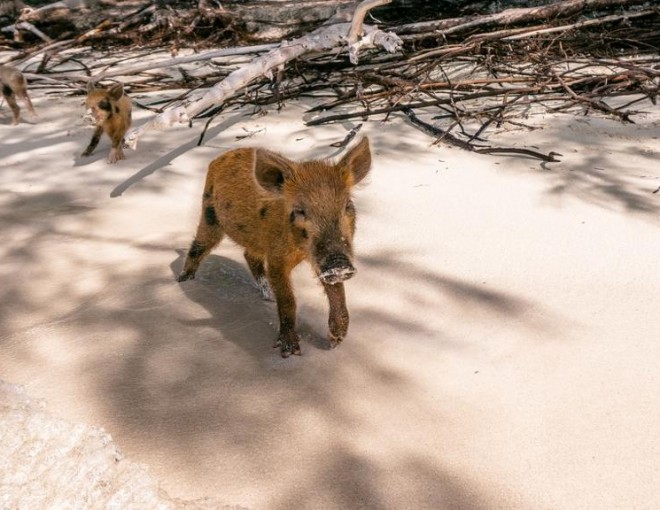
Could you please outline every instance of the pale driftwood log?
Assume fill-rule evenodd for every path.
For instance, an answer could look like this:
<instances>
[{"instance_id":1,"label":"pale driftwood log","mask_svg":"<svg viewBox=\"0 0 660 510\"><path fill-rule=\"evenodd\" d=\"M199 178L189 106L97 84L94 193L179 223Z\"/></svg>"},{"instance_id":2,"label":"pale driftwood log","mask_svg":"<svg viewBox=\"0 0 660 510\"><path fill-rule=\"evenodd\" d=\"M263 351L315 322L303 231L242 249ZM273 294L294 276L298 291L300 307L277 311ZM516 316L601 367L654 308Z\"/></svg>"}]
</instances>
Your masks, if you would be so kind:
<instances>
[{"instance_id":1,"label":"pale driftwood log","mask_svg":"<svg viewBox=\"0 0 660 510\"><path fill-rule=\"evenodd\" d=\"M158 62L154 62L120 67L105 71L94 77L95 81L117 76L126 76L149 70L166 68L182 64L217 58L240 55L262 53L273 49L279 46L278 44L262 44L262 45L228 48L217 50L212 50L188 56L172 58Z\"/></svg>"},{"instance_id":2,"label":"pale driftwood log","mask_svg":"<svg viewBox=\"0 0 660 510\"><path fill-rule=\"evenodd\" d=\"M580 21L572 24L539 29L525 33L515 34L502 38L502 40L515 40L527 38L533 36L559 32L564 32L601 24L624 20L656 14L656 10L651 9L637 12L628 12L621 14L606 16L600 18Z\"/></svg>"},{"instance_id":3,"label":"pale driftwood log","mask_svg":"<svg viewBox=\"0 0 660 510\"><path fill-rule=\"evenodd\" d=\"M267 2L258 0L223 0L221 4L224 11L239 20L254 41L270 42L284 39L306 32L312 27L316 27L325 20L330 19L337 10L355 4L355 0L272 0Z\"/></svg>"},{"instance_id":4,"label":"pale driftwood log","mask_svg":"<svg viewBox=\"0 0 660 510\"><path fill-rule=\"evenodd\" d=\"M534 7L510 8L493 14L479 15L469 18L464 17L452 18L402 25L394 28L404 41L427 37L431 35L442 36L459 33L479 27L494 26L507 26L517 23L552 19L559 17L574 15L579 13L597 9L644 4L647 0L565 0L546 5Z\"/></svg>"},{"instance_id":5,"label":"pale driftwood log","mask_svg":"<svg viewBox=\"0 0 660 510\"><path fill-rule=\"evenodd\" d=\"M277 68L306 53L325 51L345 45L350 29L357 23L355 19L359 15L363 19L368 10L364 6L384 5L392 0L365 0L359 4L353 17L353 23L338 23L323 26L305 36L289 41L285 41L276 48L264 55L256 58L250 63L231 73L202 96L193 97L180 106L169 108L143 125L128 132L125 138L126 145L134 149L140 136L147 131L164 129L176 124L189 124L196 115L213 106L220 104L257 78L271 73L273 68ZM356 56L358 48L381 47L389 52L394 52L400 48L402 41L393 33L386 33L372 26L364 25L364 36L347 49Z\"/></svg>"},{"instance_id":6,"label":"pale driftwood log","mask_svg":"<svg viewBox=\"0 0 660 510\"><path fill-rule=\"evenodd\" d=\"M363 31L363 26L364 18L369 10L378 6L389 4L392 0L367 0L359 4L355 11L349 32L346 39L349 49L349 58L352 64L358 64L358 59L357 55L359 50L358 40Z\"/></svg>"},{"instance_id":7,"label":"pale driftwood log","mask_svg":"<svg viewBox=\"0 0 660 510\"><path fill-rule=\"evenodd\" d=\"M52 42L52 39L34 26L34 25L26 21L22 21L4 28L3 26L2 31L5 32L16 32L19 30L23 30L31 32L38 37L44 41L50 43Z\"/></svg>"}]
</instances>

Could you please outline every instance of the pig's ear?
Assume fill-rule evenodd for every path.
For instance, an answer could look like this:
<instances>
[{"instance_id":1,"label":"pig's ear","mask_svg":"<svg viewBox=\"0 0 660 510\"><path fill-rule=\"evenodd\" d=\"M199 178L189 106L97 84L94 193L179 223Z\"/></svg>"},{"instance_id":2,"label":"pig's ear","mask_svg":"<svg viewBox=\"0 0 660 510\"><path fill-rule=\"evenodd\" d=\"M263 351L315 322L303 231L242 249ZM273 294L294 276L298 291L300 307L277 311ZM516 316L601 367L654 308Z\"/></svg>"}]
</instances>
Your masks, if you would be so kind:
<instances>
[{"instance_id":1,"label":"pig's ear","mask_svg":"<svg viewBox=\"0 0 660 510\"><path fill-rule=\"evenodd\" d=\"M111 99L118 100L124 95L123 85L122 83L117 83L109 88L108 93Z\"/></svg>"},{"instance_id":2,"label":"pig's ear","mask_svg":"<svg viewBox=\"0 0 660 510\"><path fill-rule=\"evenodd\" d=\"M338 165L341 170L350 172L352 175L352 184L356 184L363 180L369 172L371 165L371 155L369 141L367 137L364 137L360 142L360 143L355 146L341 159Z\"/></svg>"},{"instance_id":3,"label":"pig's ear","mask_svg":"<svg viewBox=\"0 0 660 510\"><path fill-rule=\"evenodd\" d=\"M293 170L291 162L287 159L280 155L264 149L256 149L254 174L258 184L266 190L281 195L284 182L291 177Z\"/></svg>"},{"instance_id":4,"label":"pig's ear","mask_svg":"<svg viewBox=\"0 0 660 510\"><path fill-rule=\"evenodd\" d=\"M96 88L95 86L95 82L93 80L89 80L87 83L87 92L90 92Z\"/></svg>"}]
</instances>

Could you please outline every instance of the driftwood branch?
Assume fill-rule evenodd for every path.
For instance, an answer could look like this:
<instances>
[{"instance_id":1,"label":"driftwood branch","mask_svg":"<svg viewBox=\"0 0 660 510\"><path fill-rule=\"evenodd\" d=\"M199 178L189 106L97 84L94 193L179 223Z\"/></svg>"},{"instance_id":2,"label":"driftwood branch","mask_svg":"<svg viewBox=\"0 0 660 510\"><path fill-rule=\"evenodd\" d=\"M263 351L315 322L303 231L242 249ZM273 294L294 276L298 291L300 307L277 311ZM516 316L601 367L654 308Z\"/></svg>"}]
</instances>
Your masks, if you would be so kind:
<instances>
[{"instance_id":1,"label":"driftwood branch","mask_svg":"<svg viewBox=\"0 0 660 510\"><path fill-rule=\"evenodd\" d=\"M143 63L130 66L119 67L113 70L104 71L94 78L96 80L119 76L128 76L150 70L172 67L183 64L208 60L224 57L260 53L271 50L277 47L277 44L263 44L263 45L229 48L204 52L189 56L173 58L157 62Z\"/></svg>"},{"instance_id":2,"label":"driftwood branch","mask_svg":"<svg viewBox=\"0 0 660 510\"><path fill-rule=\"evenodd\" d=\"M22 21L12 25L0 29L4 32L11 32L15 33L21 30L29 31L35 35L42 40L49 43L53 40L47 35L37 28L31 23L26 21Z\"/></svg>"},{"instance_id":3,"label":"driftwood branch","mask_svg":"<svg viewBox=\"0 0 660 510\"><path fill-rule=\"evenodd\" d=\"M548 5L524 8L510 8L496 13L484 15L476 15L467 19L464 17L443 19L432 21L401 25L393 29L405 40L427 38L430 32L442 36L464 32L482 27L508 26L523 22L527 23L533 21L548 20L575 15L583 11L605 8L639 5L647 2L643 0L563 0Z\"/></svg>"},{"instance_id":4,"label":"driftwood branch","mask_svg":"<svg viewBox=\"0 0 660 510\"><path fill-rule=\"evenodd\" d=\"M25 30L14 32L25 37L8 43L22 49L6 62L21 69L35 88L56 88L75 95L83 94L87 80L121 79L130 94L183 88L187 91L170 100L141 101L135 105L155 113L148 123L127 135L134 147L141 133L199 119L208 124L228 106L285 104L288 99L312 95L318 104L307 112L317 114L305 123L312 126L343 120L381 116L385 122L394 112L424 111L433 117L437 139L483 153L500 153L507 148L483 147L488 130L506 123L529 129L522 116L550 111L599 112L627 122L639 112L629 108L646 98L655 105L660 91L660 11L642 0L565 0L530 8L521 8L396 26L399 19L421 18L421 1L391 3L387 0L331 0L342 8L333 15L327 8L330 0L268 2L264 7L255 0L216 2L174 0L157 3L139 0L124 3L103 0L100 10L78 9L71 0L17 15L10 31L20 22L30 22L55 40L49 43ZM313 9L316 22L327 20L310 34L282 42L252 46L241 45L241 19L235 16L241 4L259 13L276 11L275 3L300 14ZM397 36L364 24L366 14L379 5L378 18L388 23L388 12L408 9L412 16L389 18ZM394 51L401 45L400 35L407 41L402 52ZM277 18L292 27L295 19ZM179 57L179 49L196 53ZM373 47L395 52L360 50ZM518 148L512 152L535 156ZM153 47L163 55L154 59ZM631 96L624 100L610 101L621 96Z\"/></svg>"},{"instance_id":5,"label":"driftwood branch","mask_svg":"<svg viewBox=\"0 0 660 510\"><path fill-rule=\"evenodd\" d=\"M222 81L213 87L201 97L191 99L185 104L165 111L143 125L130 131L124 140L129 147L135 148L139 137L146 131L163 129L176 124L189 124L194 117L209 108L220 104L259 77L271 73L272 69L279 67L307 53L325 51L341 46L345 41L351 26L355 25L355 19L351 25L340 23L322 27L305 36L291 41L286 41L266 54L255 59L249 64L233 72ZM385 33L372 27L365 26L366 35L354 44L363 47L373 47L380 46L390 53L398 50L402 41L393 33ZM367 11L362 6L388 3L392 0L381 0L375 3L371 0L366 0L356 9L356 14L363 18Z\"/></svg>"},{"instance_id":6,"label":"driftwood branch","mask_svg":"<svg viewBox=\"0 0 660 510\"><path fill-rule=\"evenodd\" d=\"M570 24L553 27L541 28L535 30L525 31L502 38L505 41L510 41L553 33L564 32L613 22L652 15L656 13L652 8L637 12L627 12L623 14L606 16L600 18L589 20L585 20Z\"/></svg>"},{"instance_id":7,"label":"driftwood branch","mask_svg":"<svg viewBox=\"0 0 660 510\"><path fill-rule=\"evenodd\" d=\"M526 155L545 162L560 162L556 157L562 155L556 152L552 152L545 154L528 149L521 148L499 147L489 147L477 146L472 143L462 140L447 131L427 123L418 118L411 108L404 108L403 111L413 125L419 127L426 132L439 138L439 141L445 141L464 150L482 154L519 154Z\"/></svg>"},{"instance_id":8,"label":"driftwood branch","mask_svg":"<svg viewBox=\"0 0 660 510\"><path fill-rule=\"evenodd\" d=\"M351 25L350 29L346 38L349 49L349 55L351 63L356 64L358 63L357 59L358 47L357 43L363 31L364 18L369 10L378 6L389 4L392 0L365 0L356 8Z\"/></svg>"}]
</instances>

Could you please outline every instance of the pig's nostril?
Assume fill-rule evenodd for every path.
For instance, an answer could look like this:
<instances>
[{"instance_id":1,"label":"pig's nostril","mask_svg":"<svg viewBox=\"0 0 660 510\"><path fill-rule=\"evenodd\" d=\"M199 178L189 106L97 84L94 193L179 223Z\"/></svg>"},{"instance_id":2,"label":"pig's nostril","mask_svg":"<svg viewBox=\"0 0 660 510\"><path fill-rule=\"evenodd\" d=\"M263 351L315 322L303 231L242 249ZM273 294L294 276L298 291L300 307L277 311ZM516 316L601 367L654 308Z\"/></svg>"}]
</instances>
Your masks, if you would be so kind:
<instances>
[{"instance_id":1,"label":"pig's nostril","mask_svg":"<svg viewBox=\"0 0 660 510\"><path fill-rule=\"evenodd\" d=\"M331 253L325 257L321 265L321 272L337 268L348 268L353 267L348 257L343 253Z\"/></svg>"}]
</instances>

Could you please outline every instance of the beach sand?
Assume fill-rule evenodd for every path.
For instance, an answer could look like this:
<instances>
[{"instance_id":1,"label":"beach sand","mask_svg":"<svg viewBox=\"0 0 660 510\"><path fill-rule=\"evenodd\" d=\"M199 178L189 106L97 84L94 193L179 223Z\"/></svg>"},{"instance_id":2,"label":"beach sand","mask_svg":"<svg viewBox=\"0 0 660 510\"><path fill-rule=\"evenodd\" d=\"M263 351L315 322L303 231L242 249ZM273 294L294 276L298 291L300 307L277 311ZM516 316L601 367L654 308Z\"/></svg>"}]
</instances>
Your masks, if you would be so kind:
<instances>
[{"instance_id":1,"label":"beach sand","mask_svg":"<svg viewBox=\"0 0 660 510\"><path fill-rule=\"evenodd\" d=\"M648 111L631 124L595 117L545 113L527 120L541 129L504 128L489 138L490 143L562 153L561 163L547 164L525 157L479 155L434 142L399 116L366 120L360 132L372 142L373 166L367 184L354 191L359 223L355 241L357 276L345 285L352 324L347 338L336 351L326 348L327 303L307 264L294 271L303 356L284 359L271 346L278 328L275 304L262 300L236 245L226 239L202 265L195 281L175 282L196 227L207 164L225 149L256 145L278 150L292 158L336 157L342 151L329 146L341 140L356 122L307 129L303 121L308 103L295 101L254 116L250 108L226 112L209 127L203 146L197 146L202 124L146 134L124 162L107 166L107 138L91 158L79 158L92 132L81 122L83 100L38 92L31 94L40 117L12 128L6 104L0 114L0 275L0 380L23 386L30 397L45 400L48 415L69 424L88 424L90 435L105 429L126 461L142 467L162 490L162 501L204 500L212 507L279 510L292 509L660 509L660 369L660 109L646 102L634 107ZM6 475L13 467L6 463L2 492L18 508L35 508L20 498L52 468L44 459L17 481ZM52 494L71 492L72 508L105 508L107 502L89 493L89 481L52 476ZM18 425L2 433L28 442L30 433ZM136 125L150 114L135 108ZM4 404L4 418L17 407Z\"/></svg>"}]
</instances>

